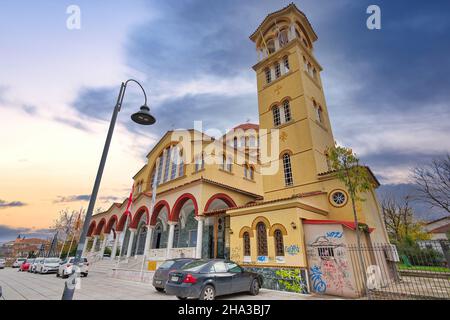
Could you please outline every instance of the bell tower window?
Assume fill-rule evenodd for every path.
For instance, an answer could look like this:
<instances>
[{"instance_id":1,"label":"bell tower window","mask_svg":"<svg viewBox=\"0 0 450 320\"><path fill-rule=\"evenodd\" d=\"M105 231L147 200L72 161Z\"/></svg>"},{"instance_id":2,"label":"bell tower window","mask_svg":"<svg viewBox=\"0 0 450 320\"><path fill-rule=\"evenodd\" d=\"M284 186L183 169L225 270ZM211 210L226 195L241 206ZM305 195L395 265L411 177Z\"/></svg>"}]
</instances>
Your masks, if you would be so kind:
<instances>
[{"instance_id":1,"label":"bell tower window","mask_svg":"<svg viewBox=\"0 0 450 320\"><path fill-rule=\"evenodd\" d=\"M289 186L293 185L292 169L291 166L290 155L287 153L285 153L282 157L283 162L284 178L285 182L285 186Z\"/></svg>"},{"instance_id":2,"label":"bell tower window","mask_svg":"<svg viewBox=\"0 0 450 320\"><path fill-rule=\"evenodd\" d=\"M271 72L270 68L266 68L265 71L265 76L267 85L268 84L272 81Z\"/></svg>"}]
</instances>

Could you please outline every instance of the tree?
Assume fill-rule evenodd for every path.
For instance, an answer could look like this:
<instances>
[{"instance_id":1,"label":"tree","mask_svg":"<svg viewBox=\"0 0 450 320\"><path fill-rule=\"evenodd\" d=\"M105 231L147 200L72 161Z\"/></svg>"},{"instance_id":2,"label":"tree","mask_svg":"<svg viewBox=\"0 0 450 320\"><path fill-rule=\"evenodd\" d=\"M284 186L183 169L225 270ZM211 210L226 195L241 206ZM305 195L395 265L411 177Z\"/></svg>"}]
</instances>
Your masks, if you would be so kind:
<instances>
[{"instance_id":1,"label":"tree","mask_svg":"<svg viewBox=\"0 0 450 320\"><path fill-rule=\"evenodd\" d=\"M370 190L373 182L372 178L369 176L367 168L359 165L359 158L353 153L352 149L336 145L336 146L327 150L331 168L335 173L337 178L344 183L350 196L352 206L358 250L357 249L361 267L365 270L364 261L362 254L360 230L362 226L359 225L355 201L365 201L360 195Z\"/></svg>"},{"instance_id":2,"label":"tree","mask_svg":"<svg viewBox=\"0 0 450 320\"><path fill-rule=\"evenodd\" d=\"M433 207L442 209L450 213L450 154L445 155L447 156L433 159L430 163L420 166L418 166L412 170L412 176L416 184L417 190L417 194L416 198L425 202Z\"/></svg>"},{"instance_id":3,"label":"tree","mask_svg":"<svg viewBox=\"0 0 450 320\"><path fill-rule=\"evenodd\" d=\"M429 235L423 231L422 224L418 222L414 221L414 213L413 209L410 205L411 196L407 195L400 200L397 200L390 196L385 196L382 202L382 213L384 221L390 240L396 243L402 242L406 239L412 241L429 239Z\"/></svg>"}]
</instances>

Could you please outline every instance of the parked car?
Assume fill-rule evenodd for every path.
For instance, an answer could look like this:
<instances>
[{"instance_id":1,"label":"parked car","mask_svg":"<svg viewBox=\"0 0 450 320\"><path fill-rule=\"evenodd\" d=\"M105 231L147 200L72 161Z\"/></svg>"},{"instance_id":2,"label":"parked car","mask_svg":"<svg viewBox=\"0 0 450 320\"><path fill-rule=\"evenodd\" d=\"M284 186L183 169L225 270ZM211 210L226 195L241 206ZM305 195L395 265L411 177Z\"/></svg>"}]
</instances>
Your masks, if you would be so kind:
<instances>
[{"instance_id":1,"label":"parked car","mask_svg":"<svg viewBox=\"0 0 450 320\"><path fill-rule=\"evenodd\" d=\"M37 265L36 270L37 273L44 274L50 273L57 272L60 264L60 259L58 258L45 258L44 260Z\"/></svg>"},{"instance_id":2,"label":"parked car","mask_svg":"<svg viewBox=\"0 0 450 320\"><path fill-rule=\"evenodd\" d=\"M60 264L56 274L56 277L60 277L65 278L69 276L73 271L73 269L74 257L70 257L65 259L60 263ZM89 264L87 258L82 258L82 262L79 264L80 270L80 274L85 277L89 276L88 275L89 269Z\"/></svg>"},{"instance_id":3,"label":"parked car","mask_svg":"<svg viewBox=\"0 0 450 320\"><path fill-rule=\"evenodd\" d=\"M34 262L31 265L28 271L31 272L36 273L36 269L39 264L43 262L44 258L35 258Z\"/></svg>"},{"instance_id":4,"label":"parked car","mask_svg":"<svg viewBox=\"0 0 450 320\"><path fill-rule=\"evenodd\" d=\"M4 269L6 265L6 260L2 258L0 258L0 269Z\"/></svg>"},{"instance_id":5,"label":"parked car","mask_svg":"<svg viewBox=\"0 0 450 320\"><path fill-rule=\"evenodd\" d=\"M179 269L188 263L193 261L195 259L189 258L181 258L177 259L170 259L163 262L158 268L154 274L153 281L153 285L157 291L162 292L164 291L165 285L168 279L169 272Z\"/></svg>"},{"instance_id":6,"label":"parked car","mask_svg":"<svg viewBox=\"0 0 450 320\"><path fill-rule=\"evenodd\" d=\"M12 266L14 268L20 268L21 264L25 262L26 260L26 258L17 258L14 262Z\"/></svg>"},{"instance_id":7,"label":"parked car","mask_svg":"<svg viewBox=\"0 0 450 320\"><path fill-rule=\"evenodd\" d=\"M33 263L35 259L34 258L31 258L27 259L24 263L23 262L19 268L19 271L28 271L30 267Z\"/></svg>"},{"instance_id":8,"label":"parked car","mask_svg":"<svg viewBox=\"0 0 450 320\"><path fill-rule=\"evenodd\" d=\"M215 259L213 260L195 260L185 265L179 270L170 272L165 288L167 294L171 295L175 295L180 299L185 299L189 297L197 298L203 300L212 300L218 296L241 292L248 292L253 295L257 295L263 282L261 275L253 272L244 271L238 264L228 260L223 260Z\"/></svg>"}]
</instances>

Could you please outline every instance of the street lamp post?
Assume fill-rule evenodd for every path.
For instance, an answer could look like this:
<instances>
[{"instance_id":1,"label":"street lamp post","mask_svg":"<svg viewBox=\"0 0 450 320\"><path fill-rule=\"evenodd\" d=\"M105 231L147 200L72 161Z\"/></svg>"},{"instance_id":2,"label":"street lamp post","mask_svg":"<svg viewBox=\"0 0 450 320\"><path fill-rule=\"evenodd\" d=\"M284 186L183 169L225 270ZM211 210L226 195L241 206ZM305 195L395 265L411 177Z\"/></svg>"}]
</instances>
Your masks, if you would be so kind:
<instances>
[{"instance_id":1,"label":"street lamp post","mask_svg":"<svg viewBox=\"0 0 450 320\"><path fill-rule=\"evenodd\" d=\"M79 276L78 267L81 261L83 249L91 219L97 196L103 172L111 141L117 117L122 105L125 92L128 83L133 82L139 85L144 95L145 100L144 105L140 107L140 111L135 113L130 117L133 121L141 125L153 125L157 120L149 113L150 109L147 105L147 97L144 89L140 83L134 79L130 79L122 83L114 110L112 116L100 163L90 199L82 231L75 256L72 274L65 283L64 291L62 296L62 300L72 300L75 290L75 286L78 280L77 279Z\"/></svg>"}]
</instances>

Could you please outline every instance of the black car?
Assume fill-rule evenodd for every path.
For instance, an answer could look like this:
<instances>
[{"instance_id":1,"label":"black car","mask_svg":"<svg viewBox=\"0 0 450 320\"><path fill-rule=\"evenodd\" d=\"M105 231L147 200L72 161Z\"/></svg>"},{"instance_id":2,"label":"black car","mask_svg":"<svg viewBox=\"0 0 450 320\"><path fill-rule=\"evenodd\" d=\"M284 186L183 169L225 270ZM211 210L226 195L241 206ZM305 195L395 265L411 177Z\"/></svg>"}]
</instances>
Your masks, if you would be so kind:
<instances>
[{"instance_id":1,"label":"black car","mask_svg":"<svg viewBox=\"0 0 450 320\"><path fill-rule=\"evenodd\" d=\"M177 259L172 259L164 261L158 268L155 273L153 279L153 285L158 292L163 292L165 287L166 282L168 279L168 275L170 271L178 270L186 264L193 261L193 258L181 258Z\"/></svg>"},{"instance_id":2,"label":"black car","mask_svg":"<svg viewBox=\"0 0 450 320\"><path fill-rule=\"evenodd\" d=\"M173 271L169 273L169 277L165 287L166 293L170 295L175 295L180 299L185 299L189 297L196 298L203 300L212 300L217 296L241 292L248 292L253 295L257 295L262 284L263 278L256 273L244 271L242 267L231 261L215 259L213 260L195 260L185 265L179 270Z\"/></svg>"}]
</instances>

